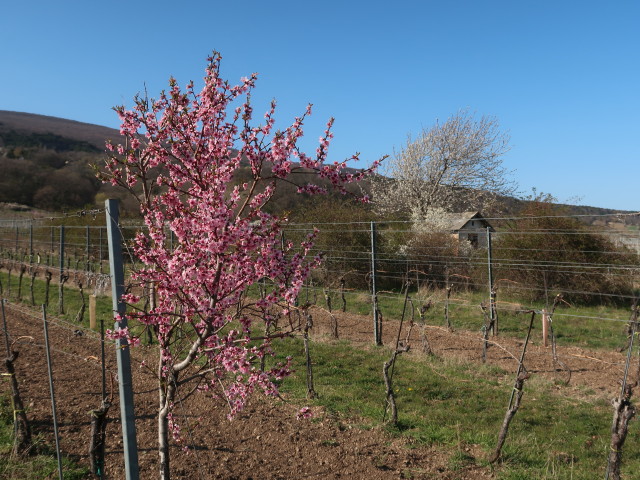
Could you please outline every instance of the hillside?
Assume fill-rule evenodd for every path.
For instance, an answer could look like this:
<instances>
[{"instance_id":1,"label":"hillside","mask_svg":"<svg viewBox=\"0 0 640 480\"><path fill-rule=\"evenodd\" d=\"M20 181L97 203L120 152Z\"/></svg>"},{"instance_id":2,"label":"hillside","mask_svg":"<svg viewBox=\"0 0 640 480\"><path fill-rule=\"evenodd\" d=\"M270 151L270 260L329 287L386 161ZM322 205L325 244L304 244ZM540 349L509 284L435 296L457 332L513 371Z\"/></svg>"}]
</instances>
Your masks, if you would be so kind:
<instances>
[{"instance_id":1,"label":"hillside","mask_svg":"<svg viewBox=\"0 0 640 480\"><path fill-rule=\"evenodd\" d=\"M6 140L10 140L11 136L15 134L34 137L50 135L72 140L86 144L98 152L103 151L106 140L110 139L115 141L120 137L119 133L116 129L54 117L35 114L0 110L0 138L6 145Z\"/></svg>"},{"instance_id":2,"label":"hillside","mask_svg":"<svg viewBox=\"0 0 640 480\"><path fill-rule=\"evenodd\" d=\"M104 145L107 140L119 141L120 135L116 129L60 118L35 114L0 110L0 170L3 174L0 178L0 202L21 204L48 210L80 208L93 204L98 193L113 195L114 191L96 180L90 164L100 164L103 160ZM602 216L626 212L589 206L561 205L563 211L570 215L581 215L585 223L608 227L617 228L615 220L603 223ZM295 188L285 188L275 200L273 210L294 211L308 202L295 193ZM500 216L513 215L522 209L526 201L514 198L502 198L498 209ZM640 218L627 218L627 224L640 225ZM239 171L239 177L247 176L248 172Z\"/></svg>"}]
</instances>

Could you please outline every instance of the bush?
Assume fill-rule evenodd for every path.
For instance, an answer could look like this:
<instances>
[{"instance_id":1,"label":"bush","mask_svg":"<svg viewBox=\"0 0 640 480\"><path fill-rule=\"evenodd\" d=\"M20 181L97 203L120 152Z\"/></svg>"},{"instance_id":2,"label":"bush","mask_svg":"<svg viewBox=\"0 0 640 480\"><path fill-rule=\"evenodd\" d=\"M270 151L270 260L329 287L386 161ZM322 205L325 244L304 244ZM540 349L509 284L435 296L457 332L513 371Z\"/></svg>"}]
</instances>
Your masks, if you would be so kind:
<instances>
[{"instance_id":1,"label":"bush","mask_svg":"<svg viewBox=\"0 0 640 480\"><path fill-rule=\"evenodd\" d=\"M633 294L633 283L629 268L638 267L638 258L627 249L616 245L603 235L596 232L574 218L563 216L560 208L547 201L537 199L529 203L520 215L528 218L512 222L496 236L493 251L495 277L498 286L507 287L529 300L548 300L551 296L561 292L573 302L592 303L596 300L616 303Z\"/></svg>"}]
</instances>

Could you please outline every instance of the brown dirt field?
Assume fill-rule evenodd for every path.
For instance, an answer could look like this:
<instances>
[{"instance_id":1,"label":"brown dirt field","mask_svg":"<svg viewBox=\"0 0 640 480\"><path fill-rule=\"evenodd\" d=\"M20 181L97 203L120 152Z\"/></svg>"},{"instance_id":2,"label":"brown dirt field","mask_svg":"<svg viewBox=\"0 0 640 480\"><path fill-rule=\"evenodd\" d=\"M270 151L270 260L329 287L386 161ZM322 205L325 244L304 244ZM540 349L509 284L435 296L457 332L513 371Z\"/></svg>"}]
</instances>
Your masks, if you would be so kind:
<instances>
[{"instance_id":1,"label":"brown dirt field","mask_svg":"<svg viewBox=\"0 0 640 480\"><path fill-rule=\"evenodd\" d=\"M184 453L178 445L173 445L171 455L173 478L212 479L335 479L344 478L373 480L404 478L437 479L473 479L494 478L490 468L472 466L462 470L450 471L447 466L449 454L436 448L407 446L409 441L391 437L380 428L362 429L357 421L334 417L314 408L315 420L296 420L297 405L256 396L245 411L231 423L226 419L227 409L224 404L197 396L193 396L177 406L175 413L181 422L186 441L196 448ZM76 335L72 324L52 319L49 327L62 452L87 466L90 425L89 411L99 407L101 386L99 338L92 332ZM20 353L16 366L22 394L33 428L53 444L53 430L42 322L38 312L13 304L6 304L8 332L14 339L21 337L16 346ZM561 360L570 367L572 374L569 386L572 395L582 395L589 388L593 395L611 397L616 394L624 363L623 355L615 352L591 352L576 348L562 348L559 352ZM143 347L133 351L134 389L140 472L142 480L157 478L156 426L155 419L157 395L153 376L138 365L147 352ZM429 340L436 354L454 361L480 362L482 345L476 332L449 332L445 329L433 327L428 329ZM106 466L109 479L124 479L122 442L118 419L119 409L116 389L109 417ZM567 374L554 368L550 349L539 345L539 339L534 338L528 354L527 366L530 371L553 380L564 380ZM368 317L338 313L340 338L371 345L371 321ZM498 336L499 345L489 349L489 362L512 372L516 370L521 341ZM319 340L330 335L329 316L318 308L314 313L314 336ZM397 322L385 321L384 344L392 344L397 334ZM108 347L107 367L115 372L115 353ZM418 342L418 331L414 330L411 342ZM9 390L5 381L2 385L3 394Z\"/></svg>"},{"instance_id":2,"label":"brown dirt field","mask_svg":"<svg viewBox=\"0 0 640 480\"><path fill-rule=\"evenodd\" d=\"M551 346L543 347L541 335L540 316L536 315L536 323L527 350L525 363L528 371L556 383L562 384L569 380L569 384L565 388L571 389L570 396L583 395L585 391L593 391L593 395L606 398L612 398L618 394L625 364L625 353L600 350L592 351L578 347L558 347L557 352L558 359L570 369L570 376L565 370L554 363ZM482 343L481 333L463 330L450 331L440 326L428 325L426 331L429 343L435 355L457 361L482 363ZM487 355L487 364L499 367L507 371L510 379L517 369L523 343L523 339L498 336L489 338L491 343ZM339 321L339 337L367 345L373 344L373 322L371 318L334 311ZM331 337L330 318L326 310L318 307L314 309L314 326L316 335L322 337ZM399 321L384 320L383 341L384 345L394 345L398 334ZM414 327L411 333L410 343L412 347L410 354L419 355L421 344L419 327ZM402 341L406 338L407 326L406 321L401 336ZM528 326L528 319L523 319Z\"/></svg>"}]
</instances>

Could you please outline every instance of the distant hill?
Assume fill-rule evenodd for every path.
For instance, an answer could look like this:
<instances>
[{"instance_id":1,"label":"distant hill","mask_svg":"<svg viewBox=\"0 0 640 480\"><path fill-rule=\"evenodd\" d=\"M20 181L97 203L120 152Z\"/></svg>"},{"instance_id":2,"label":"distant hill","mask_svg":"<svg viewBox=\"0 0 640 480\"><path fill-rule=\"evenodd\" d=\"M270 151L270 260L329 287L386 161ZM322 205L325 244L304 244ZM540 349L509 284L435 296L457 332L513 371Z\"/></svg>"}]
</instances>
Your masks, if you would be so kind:
<instances>
[{"instance_id":1,"label":"distant hill","mask_svg":"<svg viewBox=\"0 0 640 480\"><path fill-rule=\"evenodd\" d=\"M0 110L0 140L7 145L5 139L12 141L8 136L32 136L36 138L46 138L47 135L60 137L89 145L96 151L104 151L105 142L109 139L116 141L120 138L118 130L102 126L54 117L35 114Z\"/></svg>"},{"instance_id":2,"label":"distant hill","mask_svg":"<svg viewBox=\"0 0 640 480\"><path fill-rule=\"evenodd\" d=\"M105 141L119 142L121 137L117 129L60 118L35 114L0 110L0 198L0 202L15 203L48 210L58 210L64 208L82 208L94 202L96 194L112 196L115 192L109 187L97 182L89 164L103 162ZM588 224L614 228L624 228L622 222L619 226L615 219L601 216L629 212L588 206L562 205L564 212L569 215L582 215L582 220ZM275 200L274 210L292 211L305 204L305 200L295 193L295 188L283 188ZM517 215L527 201L514 198L502 198L498 216ZM626 225L640 225L640 217L626 217ZM239 178L249 174L246 167L239 172ZM366 182L362 187L368 190Z\"/></svg>"},{"instance_id":3,"label":"distant hill","mask_svg":"<svg viewBox=\"0 0 640 480\"><path fill-rule=\"evenodd\" d=\"M627 214L635 212L590 206L565 204L556 204L559 209L560 214L576 216L584 223L589 225L607 227L617 229L624 228L624 225L640 225L640 216L625 216L622 221L614 216L617 214ZM500 208L500 213L496 216L517 216L527 205L528 201L516 198L506 197L499 198Z\"/></svg>"},{"instance_id":4,"label":"distant hill","mask_svg":"<svg viewBox=\"0 0 640 480\"><path fill-rule=\"evenodd\" d=\"M83 208L94 203L96 195L102 186L90 165L102 163L104 156L104 146L107 139L117 139L118 131L111 128L47 116L18 112L0 111L0 195L0 202L20 204L45 210L57 210L77 208Z\"/></svg>"}]
</instances>

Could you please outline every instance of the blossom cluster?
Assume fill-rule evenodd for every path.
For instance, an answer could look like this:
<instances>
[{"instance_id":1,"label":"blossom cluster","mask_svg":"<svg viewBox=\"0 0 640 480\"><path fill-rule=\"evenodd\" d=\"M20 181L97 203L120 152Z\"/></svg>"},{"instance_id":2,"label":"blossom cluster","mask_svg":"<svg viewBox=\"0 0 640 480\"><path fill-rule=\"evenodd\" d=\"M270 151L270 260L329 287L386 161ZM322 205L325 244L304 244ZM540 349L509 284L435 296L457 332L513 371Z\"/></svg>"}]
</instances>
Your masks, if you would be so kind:
<instances>
[{"instance_id":1,"label":"blossom cluster","mask_svg":"<svg viewBox=\"0 0 640 480\"><path fill-rule=\"evenodd\" d=\"M289 179L297 169L315 173L343 193L346 184L358 181L374 170L378 162L362 172L348 173L346 161L327 163L327 154L332 137L333 118L328 124L313 158L300 151L298 141L303 135L304 120L311 112L311 106L286 129L274 132L276 103L272 103L260 126L252 126L253 108L248 99L258 76L254 74L234 86L220 77L220 54L214 53L209 59L202 90L197 93L192 82L183 91L174 79L170 79L169 88L156 99L136 97L133 109L117 108L124 140L120 145L107 144L109 157L101 178L126 188L139 200L145 227L135 238L132 252L143 264L131 277L142 286L153 286L156 299L154 308L146 312L136 311L128 315L153 329L160 345L159 372L178 387L177 377L197 364L206 381L197 388L202 392L214 390L227 399L231 417L243 408L249 394L258 386L268 395L278 393L274 380L290 372L290 360L265 372L258 370L255 360L271 351L269 338L252 343L252 320L243 308L243 298L249 287L265 279L269 279L270 291L254 305L268 322L268 312L277 307L290 311L305 280L321 259L309 256L314 236L307 238L296 252L292 243L281 246L280 237L284 220L263 210L278 188L277 179ZM250 181L238 183L233 175L246 164L252 173ZM299 192L314 194L326 193L326 187L307 184L299 186ZM131 345L136 343L127 328L110 333L115 338L128 338ZM135 304L141 298L130 293L124 300ZM174 417L170 417L170 427L179 435ZM172 397L166 400L170 411Z\"/></svg>"}]
</instances>

